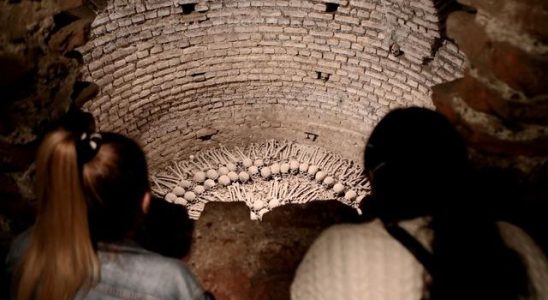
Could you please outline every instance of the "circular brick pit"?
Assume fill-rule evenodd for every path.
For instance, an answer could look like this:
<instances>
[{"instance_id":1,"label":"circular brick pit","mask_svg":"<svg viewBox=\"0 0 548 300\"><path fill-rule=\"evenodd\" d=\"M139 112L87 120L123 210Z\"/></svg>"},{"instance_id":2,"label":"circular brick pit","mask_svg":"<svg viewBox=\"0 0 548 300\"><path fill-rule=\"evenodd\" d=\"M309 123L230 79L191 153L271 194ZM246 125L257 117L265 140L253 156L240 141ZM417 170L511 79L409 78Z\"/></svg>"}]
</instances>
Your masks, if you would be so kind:
<instances>
[{"instance_id":1,"label":"circular brick pit","mask_svg":"<svg viewBox=\"0 0 548 300\"><path fill-rule=\"evenodd\" d=\"M455 45L443 38L444 17L452 1L408 1L404 0L316 1L294 0L215 1L161 0L138 3L131 1L111 1L98 10L98 15L92 25L90 41L81 49L86 63L83 72L84 79L98 84L101 89L100 95L83 107L93 113L101 130L118 131L140 140L148 156L153 174L164 169L174 161L188 160L189 155L217 147L221 144L231 147L265 142L270 139L296 141L301 144L314 145L360 163L366 137L376 122L391 108L410 105L431 106L431 86L461 77L464 63L463 55Z\"/></svg>"}]
</instances>

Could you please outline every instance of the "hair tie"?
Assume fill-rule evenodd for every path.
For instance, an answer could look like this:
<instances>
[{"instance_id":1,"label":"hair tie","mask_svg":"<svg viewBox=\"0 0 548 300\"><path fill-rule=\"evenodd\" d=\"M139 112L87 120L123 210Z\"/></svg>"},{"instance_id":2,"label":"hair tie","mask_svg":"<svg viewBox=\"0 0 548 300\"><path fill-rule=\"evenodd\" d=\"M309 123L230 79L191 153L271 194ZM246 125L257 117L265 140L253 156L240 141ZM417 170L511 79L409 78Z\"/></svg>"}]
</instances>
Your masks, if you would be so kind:
<instances>
[{"instance_id":1,"label":"hair tie","mask_svg":"<svg viewBox=\"0 0 548 300\"><path fill-rule=\"evenodd\" d=\"M93 133L89 134L85 132L81 134L76 147L79 164L82 165L90 161L97 153L100 147L102 142L102 138L101 134L97 133Z\"/></svg>"}]
</instances>

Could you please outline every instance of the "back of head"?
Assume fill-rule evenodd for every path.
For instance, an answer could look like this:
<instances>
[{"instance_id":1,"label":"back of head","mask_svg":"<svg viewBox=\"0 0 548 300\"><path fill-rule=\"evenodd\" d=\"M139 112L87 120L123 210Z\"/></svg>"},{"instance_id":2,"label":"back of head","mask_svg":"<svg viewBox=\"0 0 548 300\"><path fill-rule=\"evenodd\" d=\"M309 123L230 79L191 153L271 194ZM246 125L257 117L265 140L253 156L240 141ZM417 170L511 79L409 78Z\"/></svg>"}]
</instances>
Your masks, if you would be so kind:
<instances>
[{"instance_id":1,"label":"back of head","mask_svg":"<svg viewBox=\"0 0 548 300\"><path fill-rule=\"evenodd\" d=\"M368 141L364 157L365 168L369 173L375 199L368 208L364 209L365 214L381 214L374 216L400 220L431 214L436 210L444 207L451 206L450 199L463 188L463 183L466 177L467 167L467 154L465 144L451 124L442 116L435 112L424 108L412 107L413 108L397 109L390 112L380 121L373 131Z\"/></svg>"},{"instance_id":2,"label":"back of head","mask_svg":"<svg viewBox=\"0 0 548 300\"><path fill-rule=\"evenodd\" d=\"M111 133L93 134L78 134L59 129L46 136L38 152L36 169L37 191L39 202L36 222L33 227L30 244L19 264L15 278L17 285L17 299L72 299L78 290L89 288L99 277L99 265L95 251L95 241L111 241L123 239L132 229L141 212L141 201L145 193L149 190L146 161L143 152L135 142L123 136Z\"/></svg>"},{"instance_id":3,"label":"back of head","mask_svg":"<svg viewBox=\"0 0 548 300\"><path fill-rule=\"evenodd\" d=\"M89 207L90 230L95 241L116 241L125 238L129 231L133 229L141 214L142 210L141 202L143 195L149 191L149 186L147 166L145 156L139 145L132 140L116 133L101 133L101 146L93 158L83 165L83 187Z\"/></svg>"},{"instance_id":4,"label":"back of head","mask_svg":"<svg viewBox=\"0 0 548 300\"><path fill-rule=\"evenodd\" d=\"M502 239L495 223L482 208L482 199L477 198L469 187L470 172L468 167L466 146L450 122L441 115L431 110L420 108L408 108L393 110L385 116L374 129L368 141L365 153L365 167L369 174L374 195L362 205L364 215L369 219L380 218L385 224L423 216L432 216L430 226L433 231L432 250L433 273L429 288L430 299L517 299L518 295L526 293L526 275L524 267L515 252L508 248Z\"/></svg>"}]
</instances>

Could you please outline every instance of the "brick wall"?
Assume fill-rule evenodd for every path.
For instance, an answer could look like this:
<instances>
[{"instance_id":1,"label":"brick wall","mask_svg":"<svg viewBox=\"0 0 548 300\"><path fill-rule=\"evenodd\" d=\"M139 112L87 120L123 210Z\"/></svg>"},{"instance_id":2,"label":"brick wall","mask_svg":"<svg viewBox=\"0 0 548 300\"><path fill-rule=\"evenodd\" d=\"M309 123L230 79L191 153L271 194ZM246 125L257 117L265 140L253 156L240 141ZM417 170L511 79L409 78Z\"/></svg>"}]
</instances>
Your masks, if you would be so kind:
<instances>
[{"instance_id":1,"label":"brick wall","mask_svg":"<svg viewBox=\"0 0 548 300\"><path fill-rule=\"evenodd\" d=\"M464 62L463 55L454 44L444 39L444 11L448 5L433 4L440 1L387 1L383 0L339 1L221 1L111 1L101 8L92 26L90 42L81 49L86 65L83 71L85 79L97 83L101 88L99 96L84 107L94 114L101 129L119 131L141 140L150 156L152 166L157 167L176 157L187 155L198 149L219 143L234 144L270 138L304 139L306 130L320 135L317 142L352 159L360 160L365 137L372 126L391 108L410 105L431 106L430 86L461 76ZM197 139L197 132L205 127L216 132L208 142Z\"/></svg>"}]
</instances>

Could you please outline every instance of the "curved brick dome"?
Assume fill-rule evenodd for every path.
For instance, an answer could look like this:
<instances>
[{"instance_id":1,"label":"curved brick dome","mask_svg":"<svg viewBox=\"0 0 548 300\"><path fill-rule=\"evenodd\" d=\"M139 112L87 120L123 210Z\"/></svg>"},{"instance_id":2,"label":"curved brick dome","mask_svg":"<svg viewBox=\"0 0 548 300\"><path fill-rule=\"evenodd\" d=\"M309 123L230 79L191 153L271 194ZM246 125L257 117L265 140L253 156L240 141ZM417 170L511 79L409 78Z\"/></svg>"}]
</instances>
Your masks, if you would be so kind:
<instances>
[{"instance_id":1,"label":"curved brick dome","mask_svg":"<svg viewBox=\"0 0 548 300\"><path fill-rule=\"evenodd\" d=\"M324 1L289 0L218 1L161 0L157 1L112 1L100 10L92 26L91 41L82 50L86 63L84 78L99 84L101 91L99 96L85 105L96 116L101 129L119 131L141 140L150 156L152 167L164 166L167 161L179 158L204 147L218 144L245 144L273 138L305 140L309 131L315 143L356 160L360 159L364 138L372 126L392 107L412 105L431 106L430 87L435 84L451 80L461 75L464 61L462 54L455 45L442 38L444 12L448 2L427 0L415 1L396 0Z\"/></svg>"}]
</instances>

